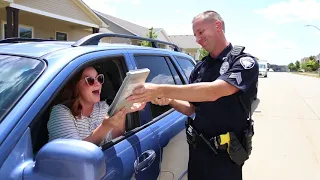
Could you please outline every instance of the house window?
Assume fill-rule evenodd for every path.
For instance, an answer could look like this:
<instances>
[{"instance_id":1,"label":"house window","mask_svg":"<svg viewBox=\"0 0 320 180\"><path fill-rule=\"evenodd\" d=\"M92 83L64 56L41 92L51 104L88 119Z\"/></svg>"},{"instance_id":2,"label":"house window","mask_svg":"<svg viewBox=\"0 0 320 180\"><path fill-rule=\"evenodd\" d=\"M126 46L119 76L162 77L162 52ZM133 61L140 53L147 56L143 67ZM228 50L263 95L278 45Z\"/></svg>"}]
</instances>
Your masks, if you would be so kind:
<instances>
[{"instance_id":1,"label":"house window","mask_svg":"<svg viewBox=\"0 0 320 180\"><path fill-rule=\"evenodd\" d=\"M19 37L24 38L32 38L33 36L33 29L32 27L28 27L20 25L19 26Z\"/></svg>"},{"instance_id":2,"label":"house window","mask_svg":"<svg viewBox=\"0 0 320 180\"><path fill-rule=\"evenodd\" d=\"M67 41L67 33L60 32L56 32L56 40L63 41Z\"/></svg>"},{"instance_id":3,"label":"house window","mask_svg":"<svg viewBox=\"0 0 320 180\"><path fill-rule=\"evenodd\" d=\"M34 33L33 27L23 25L19 25L18 34L19 37L24 38L33 38L33 31ZM7 26L6 22L4 22L2 27L3 37L4 39L6 36Z\"/></svg>"}]
</instances>

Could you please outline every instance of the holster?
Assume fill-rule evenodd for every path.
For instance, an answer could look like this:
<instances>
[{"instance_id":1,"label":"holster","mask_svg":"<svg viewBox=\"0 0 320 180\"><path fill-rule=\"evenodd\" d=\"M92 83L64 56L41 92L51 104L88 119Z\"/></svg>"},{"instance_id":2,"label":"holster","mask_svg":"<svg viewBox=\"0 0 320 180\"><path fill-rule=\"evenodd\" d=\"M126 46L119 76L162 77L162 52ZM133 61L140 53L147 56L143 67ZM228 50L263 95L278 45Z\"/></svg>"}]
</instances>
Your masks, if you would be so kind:
<instances>
[{"instance_id":1,"label":"holster","mask_svg":"<svg viewBox=\"0 0 320 180\"><path fill-rule=\"evenodd\" d=\"M193 128L190 121L191 118L188 118L187 122L185 123L186 131L186 135L187 141L190 147L192 147L193 149L197 149L196 148L198 144L198 135L197 133Z\"/></svg>"},{"instance_id":2,"label":"holster","mask_svg":"<svg viewBox=\"0 0 320 180\"><path fill-rule=\"evenodd\" d=\"M193 125L192 121L194 120L188 116L188 119L185 125L186 127L186 131L187 141L190 147L193 147L191 148L196 149L200 142L201 141L205 142L212 151L216 154L218 154L217 150L214 145L211 141L204 137L202 133L197 131Z\"/></svg>"}]
</instances>

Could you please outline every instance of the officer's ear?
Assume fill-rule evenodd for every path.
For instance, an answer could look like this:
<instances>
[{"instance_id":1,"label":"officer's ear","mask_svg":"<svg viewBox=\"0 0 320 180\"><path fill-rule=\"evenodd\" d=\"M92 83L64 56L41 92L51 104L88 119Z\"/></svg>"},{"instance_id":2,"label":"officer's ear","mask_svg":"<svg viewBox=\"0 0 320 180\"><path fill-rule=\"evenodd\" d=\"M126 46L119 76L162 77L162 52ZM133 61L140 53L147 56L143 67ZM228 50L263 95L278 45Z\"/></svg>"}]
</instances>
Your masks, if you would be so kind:
<instances>
[{"instance_id":1,"label":"officer's ear","mask_svg":"<svg viewBox=\"0 0 320 180\"><path fill-rule=\"evenodd\" d=\"M219 20L216 20L215 25L216 25L216 29L220 32L224 32L223 27L223 22Z\"/></svg>"}]
</instances>

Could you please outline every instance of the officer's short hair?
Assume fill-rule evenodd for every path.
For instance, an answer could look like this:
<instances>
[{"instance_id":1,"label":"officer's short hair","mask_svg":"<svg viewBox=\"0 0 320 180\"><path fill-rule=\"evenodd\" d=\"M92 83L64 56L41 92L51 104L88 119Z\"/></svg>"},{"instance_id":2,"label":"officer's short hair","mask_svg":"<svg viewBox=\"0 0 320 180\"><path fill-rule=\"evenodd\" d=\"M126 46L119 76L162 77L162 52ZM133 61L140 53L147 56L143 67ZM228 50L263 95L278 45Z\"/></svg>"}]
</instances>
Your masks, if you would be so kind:
<instances>
[{"instance_id":1,"label":"officer's short hair","mask_svg":"<svg viewBox=\"0 0 320 180\"><path fill-rule=\"evenodd\" d=\"M201 17L202 19L207 20L218 20L222 22L222 28L225 33L225 24L222 18L216 11L209 10L204 12L194 17L194 19L192 21L193 24L196 19Z\"/></svg>"}]
</instances>

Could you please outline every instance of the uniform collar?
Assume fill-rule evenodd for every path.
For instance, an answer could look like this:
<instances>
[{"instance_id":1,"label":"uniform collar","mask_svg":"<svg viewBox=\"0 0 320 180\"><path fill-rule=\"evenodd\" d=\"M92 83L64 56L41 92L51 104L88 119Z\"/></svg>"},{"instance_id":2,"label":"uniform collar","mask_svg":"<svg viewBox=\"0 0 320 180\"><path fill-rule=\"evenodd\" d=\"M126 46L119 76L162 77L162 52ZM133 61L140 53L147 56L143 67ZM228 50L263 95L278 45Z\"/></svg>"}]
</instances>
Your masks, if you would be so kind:
<instances>
[{"instance_id":1,"label":"uniform collar","mask_svg":"<svg viewBox=\"0 0 320 180\"><path fill-rule=\"evenodd\" d=\"M231 51L233 47L231 43L229 43L229 45L215 58L211 57L210 53L209 56L211 59L214 59L223 61L224 59L224 57L226 57L230 51Z\"/></svg>"},{"instance_id":2,"label":"uniform collar","mask_svg":"<svg viewBox=\"0 0 320 180\"><path fill-rule=\"evenodd\" d=\"M221 60L223 61L224 59L224 57L226 57L232 49L233 47L231 43L229 43L229 45L218 55L216 59Z\"/></svg>"}]
</instances>

